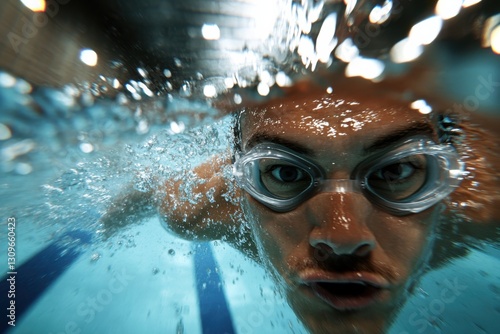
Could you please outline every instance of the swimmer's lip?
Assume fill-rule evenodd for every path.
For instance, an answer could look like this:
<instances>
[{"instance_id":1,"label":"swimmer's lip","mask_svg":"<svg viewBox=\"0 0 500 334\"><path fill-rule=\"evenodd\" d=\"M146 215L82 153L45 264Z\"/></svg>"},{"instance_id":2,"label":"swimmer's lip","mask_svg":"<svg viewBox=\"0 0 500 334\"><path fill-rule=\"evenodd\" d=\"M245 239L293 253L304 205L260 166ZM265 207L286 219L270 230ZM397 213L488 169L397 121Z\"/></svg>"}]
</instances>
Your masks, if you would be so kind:
<instances>
[{"instance_id":1,"label":"swimmer's lip","mask_svg":"<svg viewBox=\"0 0 500 334\"><path fill-rule=\"evenodd\" d=\"M384 278L376 274L365 272L355 272L353 273L333 274L311 273L305 275L301 275L300 283L313 291L315 295L334 308L340 311L359 310L370 306L376 303L385 301L389 296L390 283ZM336 293L334 289L328 289L329 286L337 289L341 288L341 284L355 284L360 286L360 293L342 294Z\"/></svg>"}]
</instances>

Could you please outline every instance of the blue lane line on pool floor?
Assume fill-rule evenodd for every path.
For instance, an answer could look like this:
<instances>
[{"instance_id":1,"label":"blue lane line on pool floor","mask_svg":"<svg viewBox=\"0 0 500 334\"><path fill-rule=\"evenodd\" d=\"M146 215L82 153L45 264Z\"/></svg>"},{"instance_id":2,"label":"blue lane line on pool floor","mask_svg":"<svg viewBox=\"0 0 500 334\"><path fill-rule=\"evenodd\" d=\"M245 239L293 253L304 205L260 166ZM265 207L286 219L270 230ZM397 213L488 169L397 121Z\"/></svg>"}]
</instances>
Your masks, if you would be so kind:
<instances>
[{"instance_id":1,"label":"blue lane line on pool floor","mask_svg":"<svg viewBox=\"0 0 500 334\"><path fill-rule=\"evenodd\" d=\"M195 251L194 258L196 283L199 301L202 330L202 334L235 334L234 327L220 277L218 273L218 269L209 243L200 243L195 245Z\"/></svg>"},{"instance_id":2,"label":"blue lane line on pool floor","mask_svg":"<svg viewBox=\"0 0 500 334\"><path fill-rule=\"evenodd\" d=\"M80 257L81 253L78 248L84 244L89 244L91 241L91 233L83 231L73 231L64 235L62 238L71 238L72 242L70 247L64 246L60 241L53 242L21 265L16 268L15 283L15 315L15 323L18 324L23 315L62 274ZM9 305L9 300L7 296L10 289L9 274L0 281L1 306L3 318L0 324L0 333L5 333L10 326L6 320L10 320L4 315Z\"/></svg>"}]
</instances>

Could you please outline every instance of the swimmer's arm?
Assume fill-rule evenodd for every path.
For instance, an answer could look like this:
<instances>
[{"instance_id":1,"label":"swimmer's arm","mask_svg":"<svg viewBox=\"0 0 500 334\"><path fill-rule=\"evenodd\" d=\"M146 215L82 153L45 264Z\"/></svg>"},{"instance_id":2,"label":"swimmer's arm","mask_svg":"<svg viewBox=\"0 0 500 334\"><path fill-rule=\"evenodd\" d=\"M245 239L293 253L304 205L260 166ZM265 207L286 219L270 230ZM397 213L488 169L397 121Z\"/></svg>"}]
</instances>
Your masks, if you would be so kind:
<instances>
[{"instance_id":1,"label":"swimmer's arm","mask_svg":"<svg viewBox=\"0 0 500 334\"><path fill-rule=\"evenodd\" d=\"M212 159L195 168L190 178L196 184L190 189L190 194L183 194L181 188L190 180L184 179L175 181L167 180L157 196L159 203L159 210L167 228L179 236L187 239L204 240L224 240L232 243L237 241L241 236L240 223L242 225L241 210L236 200L240 195L240 190L231 183L224 174L224 169L230 166L230 159L211 158Z\"/></svg>"},{"instance_id":2,"label":"swimmer's arm","mask_svg":"<svg viewBox=\"0 0 500 334\"><path fill-rule=\"evenodd\" d=\"M160 193L155 196L159 202L158 208L166 228L178 236L185 239L198 241L221 240L229 244L241 252L246 256L258 262L257 249L255 245L248 226L244 221L243 215L239 203L241 191L227 176L225 170L231 167L230 157L222 158L214 157L193 170L190 180L184 179L176 181L168 180L160 190ZM183 199L181 187L193 179L200 181L190 190L191 201Z\"/></svg>"},{"instance_id":3,"label":"swimmer's arm","mask_svg":"<svg viewBox=\"0 0 500 334\"><path fill-rule=\"evenodd\" d=\"M230 194L229 184L223 174L223 168L230 165L229 159L214 158L193 169L192 173L182 174L177 180L173 178L166 181L160 186L143 191L136 190L133 185L129 185L114 199L101 219L101 220L109 236L119 229L140 221L143 218L155 215L159 212L167 228L175 234L186 239L207 240L216 240L228 237L225 231L228 225L238 224L236 216L240 214L239 207L233 202L239 195L239 190L235 188ZM182 189L189 181L196 185L188 189L188 193Z\"/></svg>"},{"instance_id":4,"label":"swimmer's arm","mask_svg":"<svg viewBox=\"0 0 500 334\"><path fill-rule=\"evenodd\" d=\"M194 201L183 200L181 194L181 186L185 186L186 180L174 181L170 180L165 183L160 194L156 196L159 200L159 210L166 228L181 238L198 241L219 240L226 242L241 252L246 256L258 262L257 250L248 226L244 221L243 215L238 200L241 196L241 190L237 187L225 176L224 169L231 166L230 158L223 159L214 158L195 168L193 172L196 180L204 180L191 189L191 199L198 198Z\"/></svg>"},{"instance_id":5,"label":"swimmer's arm","mask_svg":"<svg viewBox=\"0 0 500 334\"><path fill-rule=\"evenodd\" d=\"M127 226L141 221L145 218L150 217L156 214L156 208L151 191L144 192L136 190L132 185L129 185L118 197L114 198L112 202L107 209L106 213L99 219L104 227L106 237L109 237L119 230Z\"/></svg>"},{"instance_id":6,"label":"swimmer's arm","mask_svg":"<svg viewBox=\"0 0 500 334\"><path fill-rule=\"evenodd\" d=\"M151 189L146 192L141 192L130 186L114 203L101 220L106 230L106 235L110 236L119 229L135 222L141 221L144 217L160 213L163 224L169 231L182 238L195 241L222 240L228 243L249 257L258 261L256 248L247 225L244 222L242 212L237 200L241 195L241 190L233 185L224 175L224 169L231 165L230 159L211 158L212 159L195 168L192 175L195 179L200 180L190 191L190 196L182 200L182 187L186 185L187 179L183 178L179 180L169 179L156 189ZM197 197L197 201L188 201Z\"/></svg>"}]
</instances>

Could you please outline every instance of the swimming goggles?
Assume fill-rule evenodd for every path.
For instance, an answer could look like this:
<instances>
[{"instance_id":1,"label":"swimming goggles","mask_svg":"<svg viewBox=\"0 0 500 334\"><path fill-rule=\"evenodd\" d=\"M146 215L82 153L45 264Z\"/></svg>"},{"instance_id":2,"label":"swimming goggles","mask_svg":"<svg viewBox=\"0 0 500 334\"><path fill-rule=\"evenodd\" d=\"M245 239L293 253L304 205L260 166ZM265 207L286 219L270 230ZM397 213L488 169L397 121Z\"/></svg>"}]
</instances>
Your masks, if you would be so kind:
<instances>
[{"instance_id":1,"label":"swimming goggles","mask_svg":"<svg viewBox=\"0 0 500 334\"><path fill-rule=\"evenodd\" d=\"M233 167L233 173L240 187L246 191L255 199L275 212L288 212L318 193L327 192L338 193L361 192L374 204L396 215L402 215L420 212L432 206L447 196L460 184L464 174L464 166L454 148L448 144L437 144L426 137L419 136L411 138L382 152L365 159L353 171L349 179L328 179L322 168L304 156L284 146L273 143L260 143L244 154L237 157Z\"/></svg>"}]
</instances>

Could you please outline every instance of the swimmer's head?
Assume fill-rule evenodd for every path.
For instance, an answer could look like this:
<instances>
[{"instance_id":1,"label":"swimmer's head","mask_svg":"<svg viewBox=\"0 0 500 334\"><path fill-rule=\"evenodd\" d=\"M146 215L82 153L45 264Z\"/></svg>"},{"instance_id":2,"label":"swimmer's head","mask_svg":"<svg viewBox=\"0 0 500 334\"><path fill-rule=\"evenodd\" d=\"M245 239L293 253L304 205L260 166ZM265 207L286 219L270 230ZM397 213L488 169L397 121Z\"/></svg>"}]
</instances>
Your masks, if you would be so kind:
<instances>
[{"instance_id":1,"label":"swimmer's head","mask_svg":"<svg viewBox=\"0 0 500 334\"><path fill-rule=\"evenodd\" d=\"M321 90L272 101L263 107L245 110L239 120L240 151L235 166L242 187L246 190L244 204L261 257L282 285L296 314L313 333L378 333L387 328L425 266L432 243L433 230L443 209L442 200L460 181L462 167L458 156L443 135L446 129L440 128L437 117L422 114L410 108L408 102L400 102L387 98L341 92L328 94ZM450 182L440 197L433 200L433 187L438 188L443 176ZM412 203L426 196L428 203L412 209ZM447 167L454 168L457 175L448 172ZM398 157L391 160L391 154Z\"/></svg>"}]
</instances>

